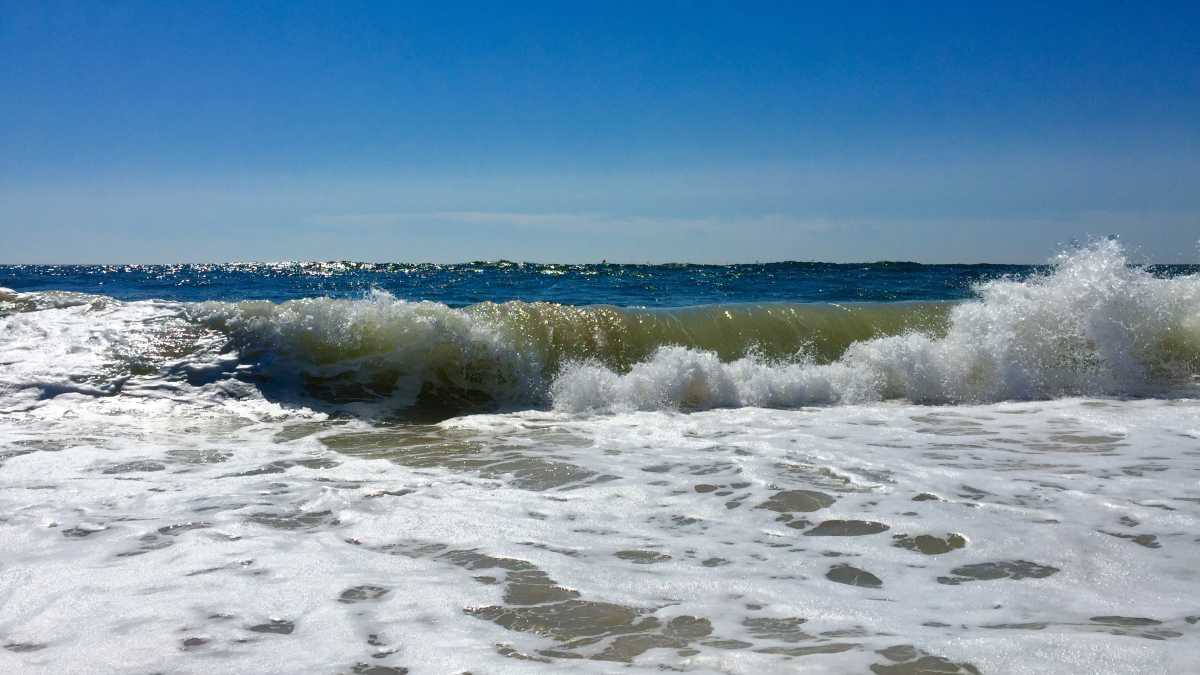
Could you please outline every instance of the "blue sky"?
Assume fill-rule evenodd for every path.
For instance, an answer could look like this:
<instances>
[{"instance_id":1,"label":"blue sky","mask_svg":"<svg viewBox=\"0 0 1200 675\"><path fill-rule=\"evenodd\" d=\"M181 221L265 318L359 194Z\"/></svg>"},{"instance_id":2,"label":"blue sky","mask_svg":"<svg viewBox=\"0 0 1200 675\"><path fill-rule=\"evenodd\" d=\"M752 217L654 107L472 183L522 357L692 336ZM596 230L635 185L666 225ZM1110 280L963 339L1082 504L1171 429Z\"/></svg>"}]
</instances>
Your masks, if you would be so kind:
<instances>
[{"instance_id":1,"label":"blue sky","mask_svg":"<svg viewBox=\"0 0 1200 675\"><path fill-rule=\"evenodd\" d=\"M878 260L1039 262L1073 239L1119 233L1137 260L1200 262L1200 5L1189 3L1024 5L969 3L600 3L24 2L0 2L0 262L147 262L299 259L621 261Z\"/></svg>"}]
</instances>

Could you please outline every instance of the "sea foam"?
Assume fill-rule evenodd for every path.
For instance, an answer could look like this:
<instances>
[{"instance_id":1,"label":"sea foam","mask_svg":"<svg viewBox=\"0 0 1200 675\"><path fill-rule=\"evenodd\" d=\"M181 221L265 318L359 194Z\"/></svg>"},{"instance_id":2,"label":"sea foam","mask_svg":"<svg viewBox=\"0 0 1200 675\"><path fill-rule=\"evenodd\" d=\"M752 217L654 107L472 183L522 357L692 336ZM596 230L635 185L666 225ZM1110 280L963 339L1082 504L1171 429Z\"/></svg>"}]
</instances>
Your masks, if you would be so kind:
<instances>
[{"instance_id":1,"label":"sea foam","mask_svg":"<svg viewBox=\"0 0 1200 675\"><path fill-rule=\"evenodd\" d=\"M1189 672L1199 660L1195 570L1200 522L1200 406L1193 387L1197 355L1197 277L1166 279L1129 267L1114 244L1065 255L1045 276L983 284L976 299L953 306L719 305L666 311L513 302L456 309L377 294L361 299L193 304L0 290L0 671L25 673L178 672L596 673L683 670L695 673L894 673ZM435 400L445 406L441 423L412 425L379 415ZM461 415L487 405L530 408L502 414ZM976 406L954 401L1017 399ZM1186 395L1152 397L1175 386Z\"/></svg>"},{"instance_id":2,"label":"sea foam","mask_svg":"<svg viewBox=\"0 0 1200 675\"><path fill-rule=\"evenodd\" d=\"M1152 396L1192 384L1200 368L1200 276L1162 277L1130 265L1117 242L1105 241L1060 255L1046 272L1025 279L1003 278L976 285L974 299L957 303L833 304L776 303L649 309L511 302L456 308L433 302L409 302L378 290L361 299L309 298L276 303L265 301L183 303L159 301L126 302L80 293L0 293L0 313L8 313L13 345L43 341L62 352L57 358L23 357L19 368L3 379L11 390L112 392L153 380L183 386L226 378L257 386L272 400L373 415L420 409L439 417L492 410L552 408L564 411L683 410L746 406L783 408L903 399L922 404L970 403L1083 395ZM233 359L233 367L212 366Z\"/></svg>"},{"instance_id":3,"label":"sea foam","mask_svg":"<svg viewBox=\"0 0 1200 675\"><path fill-rule=\"evenodd\" d=\"M808 359L785 364L753 355L725 363L711 353L681 346L665 346L623 374L591 361L567 365L550 386L554 406L564 410L619 410L751 406L784 407L903 398L920 403L965 403L1080 395L1144 395L1191 382L1200 369L1200 278L1189 276L1163 279L1129 266L1117 242L1107 241L1059 257L1050 273L1025 280L998 279L977 286L979 298L953 307L944 336L913 331L854 342L832 363L820 364Z\"/></svg>"}]
</instances>

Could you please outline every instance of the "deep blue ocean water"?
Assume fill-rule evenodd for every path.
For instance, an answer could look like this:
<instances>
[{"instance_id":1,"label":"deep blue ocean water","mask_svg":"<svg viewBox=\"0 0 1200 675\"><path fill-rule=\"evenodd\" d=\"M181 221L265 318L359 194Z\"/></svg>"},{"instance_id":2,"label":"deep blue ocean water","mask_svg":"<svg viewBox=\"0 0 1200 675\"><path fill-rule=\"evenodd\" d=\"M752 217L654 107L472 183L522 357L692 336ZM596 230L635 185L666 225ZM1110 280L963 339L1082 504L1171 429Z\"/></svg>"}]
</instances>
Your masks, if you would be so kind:
<instances>
[{"instance_id":1,"label":"deep blue ocean water","mask_svg":"<svg viewBox=\"0 0 1200 675\"><path fill-rule=\"evenodd\" d=\"M19 291L71 291L108 295L122 300L161 299L186 301L263 299L277 301L306 297L359 297L372 290L383 290L406 300L431 300L458 308L484 301L546 301L572 305L610 304L620 306L671 307L740 302L875 302L953 300L969 297L973 283L1004 276L1020 278L1039 272L1039 267L1006 265L923 265L911 263L830 264L793 262L734 265L560 265L500 262L451 264L376 264L341 262L267 264L67 266L19 265L0 266L0 285Z\"/></svg>"},{"instance_id":2,"label":"deep blue ocean water","mask_svg":"<svg viewBox=\"0 0 1200 675\"><path fill-rule=\"evenodd\" d=\"M974 283L1002 277L1020 279L1049 270L1047 266L974 264L928 265L904 262L884 262L847 264L796 262L730 265L621 265L617 264L565 265L501 262L449 264L406 264L338 262L264 263L205 265L0 265L0 286L19 291L72 291L107 295L122 300L163 299L185 301L262 299L280 301L304 297L359 297L373 290L383 290L405 300L431 300L457 308L485 301L545 301L571 305L609 304L618 306L671 307L743 302L879 302L960 300L971 296ZM1200 266L1165 265L1148 268L1159 276L1195 274Z\"/></svg>"}]
</instances>

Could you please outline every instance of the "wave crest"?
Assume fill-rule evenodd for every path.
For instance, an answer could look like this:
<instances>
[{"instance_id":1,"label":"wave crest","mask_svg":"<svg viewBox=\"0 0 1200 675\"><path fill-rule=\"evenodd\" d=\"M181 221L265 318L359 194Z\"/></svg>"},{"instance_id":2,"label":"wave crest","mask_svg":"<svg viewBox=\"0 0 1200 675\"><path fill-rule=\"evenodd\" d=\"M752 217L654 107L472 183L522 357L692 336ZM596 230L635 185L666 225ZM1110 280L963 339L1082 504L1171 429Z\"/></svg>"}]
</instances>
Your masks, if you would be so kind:
<instances>
[{"instance_id":1,"label":"wave crest","mask_svg":"<svg viewBox=\"0 0 1200 675\"><path fill-rule=\"evenodd\" d=\"M1194 275L1163 279L1129 266L1117 242L1107 241L1059 257L1050 273L1023 281L997 280L977 286L979 298L953 307L944 335L911 331L854 342L835 362L823 364L810 361L779 363L753 355L725 363L711 353L678 347L660 348L647 360L620 374L595 363L579 362L564 369L550 386L554 407L567 411L602 410L690 409L729 406L786 407L903 398L920 403L966 403L1079 395L1146 395L1193 381L1200 369L1200 278Z\"/></svg>"},{"instance_id":2,"label":"wave crest","mask_svg":"<svg viewBox=\"0 0 1200 675\"><path fill-rule=\"evenodd\" d=\"M550 303L484 303L460 310L430 302L405 302L381 291L359 300L315 298L276 303L263 301L202 303L188 308L190 318L229 335L242 356L257 363L260 376L270 384L298 387L322 400L342 404L370 404L394 408L429 405L454 411L544 404L552 393L548 384L583 360L614 373L629 372L668 344L696 350L717 363L755 353L782 360L838 358L854 341L922 326L935 331L949 307L943 303L851 306L778 304L715 306L661 310L566 306Z\"/></svg>"},{"instance_id":3,"label":"wave crest","mask_svg":"<svg viewBox=\"0 0 1200 675\"><path fill-rule=\"evenodd\" d=\"M519 349L496 330L465 313L433 302L404 302L380 291L363 300L312 298L275 304L265 301L201 303L190 310L191 317L230 335L244 358L255 360L268 386L300 388L323 401L343 404L367 403L388 408L407 408L422 401L460 409L496 402L516 403L534 400L542 388L540 355Z\"/></svg>"},{"instance_id":4,"label":"wave crest","mask_svg":"<svg viewBox=\"0 0 1200 675\"><path fill-rule=\"evenodd\" d=\"M405 302L380 291L361 299L312 298L285 302L125 303L102 296L67 293L18 293L0 288L0 319L34 346L39 336L76 342L62 345L64 353L90 353L89 377L118 392L128 378L183 377L191 387L229 378L251 381L269 399L332 405L365 415L418 409L443 417L470 412L537 406L572 411L691 409L731 406L789 407L904 399L920 403L965 403L1080 395L1152 396L1195 381L1200 369L1200 275L1161 277L1130 266L1116 242L1107 241L1061 255L1047 272L1027 279L999 279L975 286L976 299L959 303L864 305L752 304L666 309L567 306L550 303L485 303L457 310L434 302ZM6 386L22 391L41 381L33 364ZM79 374L59 373L54 381L78 379ZM79 338L103 333L105 340Z\"/></svg>"}]
</instances>

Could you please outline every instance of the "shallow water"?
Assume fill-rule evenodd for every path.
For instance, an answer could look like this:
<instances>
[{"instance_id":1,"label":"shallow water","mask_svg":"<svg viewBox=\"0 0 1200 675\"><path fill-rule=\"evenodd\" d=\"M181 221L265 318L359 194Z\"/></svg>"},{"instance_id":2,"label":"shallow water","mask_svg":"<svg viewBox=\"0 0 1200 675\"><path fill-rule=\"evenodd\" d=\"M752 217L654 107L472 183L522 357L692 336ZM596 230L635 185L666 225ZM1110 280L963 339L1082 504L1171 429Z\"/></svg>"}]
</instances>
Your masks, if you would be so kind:
<instances>
[{"instance_id":1,"label":"shallow water","mask_svg":"<svg viewBox=\"0 0 1200 675\"><path fill-rule=\"evenodd\" d=\"M783 411L742 409L693 413L649 412L593 417L539 411L466 417L425 428L295 417L266 402L196 411L165 398L130 401L70 394L4 425L0 541L5 551L1 660L9 672L367 672L368 667L410 668L410 672L611 671L614 660L652 669L661 663L692 672L922 672L915 664L957 672L1077 672L1188 672L1199 658L1196 556L1200 555L1200 402L1080 400L931 408L892 403Z\"/></svg>"},{"instance_id":2,"label":"shallow water","mask_svg":"<svg viewBox=\"0 0 1200 675\"><path fill-rule=\"evenodd\" d=\"M1200 289L1195 277L1159 278L1128 270L1115 251L1099 249L1068 262L1049 278L981 287L981 299L954 306L936 330L903 328L789 360L720 354L699 344L664 344L623 363L607 351L551 368L544 355L571 351L588 320L569 308L549 309L560 342L532 342L493 306L462 311L383 296L295 305L127 302L99 295L0 291L0 672L418 673L679 671L703 673L891 673L1194 672L1200 652L1200 390L1194 377ZM419 415L412 413L437 382L461 384Z\"/></svg>"}]
</instances>

